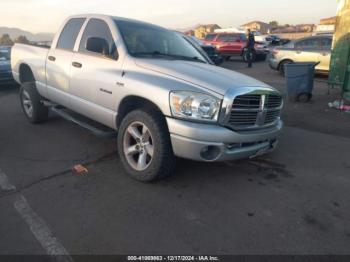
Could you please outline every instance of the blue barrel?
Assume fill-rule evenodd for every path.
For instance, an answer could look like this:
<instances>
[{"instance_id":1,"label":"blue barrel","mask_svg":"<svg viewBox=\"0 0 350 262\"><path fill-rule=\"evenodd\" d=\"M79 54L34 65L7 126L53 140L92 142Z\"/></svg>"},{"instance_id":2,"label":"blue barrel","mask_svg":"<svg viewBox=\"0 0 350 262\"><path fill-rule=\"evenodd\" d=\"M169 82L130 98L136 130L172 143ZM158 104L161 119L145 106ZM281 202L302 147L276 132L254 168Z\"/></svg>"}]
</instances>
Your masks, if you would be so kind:
<instances>
[{"instance_id":1,"label":"blue barrel","mask_svg":"<svg viewBox=\"0 0 350 262\"><path fill-rule=\"evenodd\" d=\"M310 62L299 62L297 63L285 64L285 73L287 89L287 94L288 98L292 101L303 102L309 102L312 97L312 93L314 86L314 81L315 67L320 63Z\"/></svg>"}]
</instances>

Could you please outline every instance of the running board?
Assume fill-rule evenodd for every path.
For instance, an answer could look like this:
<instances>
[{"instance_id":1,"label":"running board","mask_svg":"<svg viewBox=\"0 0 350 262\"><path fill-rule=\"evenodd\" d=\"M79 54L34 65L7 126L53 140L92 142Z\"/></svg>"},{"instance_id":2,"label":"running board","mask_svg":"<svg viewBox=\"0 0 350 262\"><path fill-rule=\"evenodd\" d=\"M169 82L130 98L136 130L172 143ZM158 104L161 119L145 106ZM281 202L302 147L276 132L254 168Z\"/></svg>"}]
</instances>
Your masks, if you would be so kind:
<instances>
[{"instance_id":1,"label":"running board","mask_svg":"<svg viewBox=\"0 0 350 262\"><path fill-rule=\"evenodd\" d=\"M113 138L117 137L117 132L114 130L104 126L96 122L94 122L96 126L93 125L87 122L91 122L93 121L82 116L76 117L68 112L63 107L59 106L51 106L50 109L55 113L63 118L80 126L83 128L88 130L96 136L102 138ZM107 130L102 130L102 128L105 129L109 129ZM86 121L83 120L86 119Z\"/></svg>"}]
</instances>

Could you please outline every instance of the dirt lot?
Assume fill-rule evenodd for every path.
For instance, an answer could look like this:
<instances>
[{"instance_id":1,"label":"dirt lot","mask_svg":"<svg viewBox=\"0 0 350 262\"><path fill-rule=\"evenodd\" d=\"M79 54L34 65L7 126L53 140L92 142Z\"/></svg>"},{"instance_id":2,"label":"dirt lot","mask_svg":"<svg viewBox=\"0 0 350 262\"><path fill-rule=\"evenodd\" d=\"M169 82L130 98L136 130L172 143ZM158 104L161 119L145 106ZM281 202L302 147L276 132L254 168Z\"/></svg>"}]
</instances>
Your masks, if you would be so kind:
<instances>
[{"instance_id":1,"label":"dirt lot","mask_svg":"<svg viewBox=\"0 0 350 262\"><path fill-rule=\"evenodd\" d=\"M99 139L77 126L53 115L45 125L30 125L21 110L16 88L1 87L0 94L0 180L4 186L4 177L8 178L7 187L0 187L0 254L44 254L48 251L63 250L70 254L308 254L350 254L350 164L349 160L350 140L350 116L328 108L327 103L339 98L338 90L331 90L331 95L327 95L327 86L321 82L325 78L317 78L313 103L306 104L286 103L283 116L286 126L281 137L280 146L274 153L252 160L211 164L199 163L178 159L178 166L175 177L153 184L141 184L132 180L124 173L116 153L116 141L112 139ZM229 61L222 66L256 77L283 91L285 80L263 63L256 63L253 69L248 69L240 61ZM73 164L85 163L90 172L86 175L75 175L70 170ZM52 246L48 240L55 240Z\"/></svg>"}]
</instances>

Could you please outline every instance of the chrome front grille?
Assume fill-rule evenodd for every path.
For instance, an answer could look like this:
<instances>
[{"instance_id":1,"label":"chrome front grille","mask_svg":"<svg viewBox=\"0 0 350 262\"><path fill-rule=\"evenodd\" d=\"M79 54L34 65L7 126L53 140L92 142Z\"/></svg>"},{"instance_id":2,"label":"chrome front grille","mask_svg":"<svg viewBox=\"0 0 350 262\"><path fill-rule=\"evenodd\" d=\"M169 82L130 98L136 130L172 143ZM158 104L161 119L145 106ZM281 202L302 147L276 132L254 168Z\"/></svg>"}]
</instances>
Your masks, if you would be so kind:
<instances>
[{"instance_id":1,"label":"chrome front grille","mask_svg":"<svg viewBox=\"0 0 350 262\"><path fill-rule=\"evenodd\" d=\"M238 111L233 110L232 109L231 114L228 124L229 123L230 126L239 126L241 127L255 125L258 116L258 112L256 111L255 113L254 111L250 112Z\"/></svg>"},{"instance_id":2,"label":"chrome front grille","mask_svg":"<svg viewBox=\"0 0 350 262\"><path fill-rule=\"evenodd\" d=\"M261 100L261 95L244 95L236 97L236 98L233 103L232 108L235 109L259 109Z\"/></svg>"},{"instance_id":3,"label":"chrome front grille","mask_svg":"<svg viewBox=\"0 0 350 262\"><path fill-rule=\"evenodd\" d=\"M275 122L280 116L280 110L276 110L272 111L268 111L266 114L265 120L264 123L266 124L270 124Z\"/></svg>"},{"instance_id":4,"label":"chrome front grille","mask_svg":"<svg viewBox=\"0 0 350 262\"><path fill-rule=\"evenodd\" d=\"M230 114L227 118L225 125L230 128L236 130L244 130L264 128L272 125L276 124L280 117L283 101L281 96L275 93L270 94L247 94L236 96L233 101L230 111Z\"/></svg>"},{"instance_id":5,"label":"chrome front grille","mask_svg":"<svg viewBox=\"0 0 350 262\"><path fill-rule=\"evenodd\" d=\"M282 97L279 95L268 95L267 98L267 105L266 103L267 108L271 109L272 108L277 108L281 107L282 103Z\"/></svg>"}]
</instances>

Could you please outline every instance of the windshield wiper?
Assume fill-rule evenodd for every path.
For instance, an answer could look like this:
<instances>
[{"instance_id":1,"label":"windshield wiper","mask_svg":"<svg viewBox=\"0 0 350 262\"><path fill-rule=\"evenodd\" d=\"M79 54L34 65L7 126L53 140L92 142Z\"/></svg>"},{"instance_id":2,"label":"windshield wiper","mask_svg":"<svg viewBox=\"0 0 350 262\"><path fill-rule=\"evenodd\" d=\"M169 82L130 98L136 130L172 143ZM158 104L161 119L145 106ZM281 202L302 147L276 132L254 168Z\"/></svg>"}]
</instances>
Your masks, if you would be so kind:
<instances>
[{"instance_id":1,"label":"windshield wiper","mask_svg":"<svg viewBox=\"0 0 350 262\"><path fill-rule=\"evenodd\" d=\"M179 56L178 55L179 59L190 61L198 62L203 63L208 63L204 61L198 57L194 56L196 57Z\"/></svg>"},{"instance_id":2,"label":"windshield wiper","mask_svg":"<svg viewBox=\"0 0 350 262\"><path fill-rule=\"evenodd\" d=\"M191 57L178 55L172 54L167 54L156 51L152 52L141 52L135 53L132 55L137 56L147 56L163 58L171 59L176 60L181 60L192 61L197 62L206 63L206 62L197 57Z\"/></svg>"}]
</instances>

